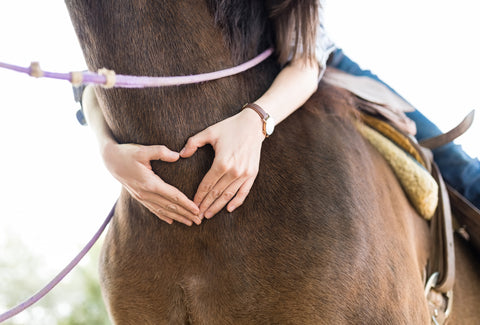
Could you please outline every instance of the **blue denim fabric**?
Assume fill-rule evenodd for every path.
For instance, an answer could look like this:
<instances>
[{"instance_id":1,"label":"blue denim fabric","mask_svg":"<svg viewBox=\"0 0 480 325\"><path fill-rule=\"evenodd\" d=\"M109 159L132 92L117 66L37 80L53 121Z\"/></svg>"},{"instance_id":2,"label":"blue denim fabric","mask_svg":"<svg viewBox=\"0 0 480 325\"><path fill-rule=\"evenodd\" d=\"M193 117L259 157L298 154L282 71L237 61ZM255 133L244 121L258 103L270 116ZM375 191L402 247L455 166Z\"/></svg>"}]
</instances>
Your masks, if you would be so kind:
<instances>
[{"instance_id":1,"label":"blue denim fabric","mask_svg":"<svg viewBox=\"0 0 480 325\"><path fill-rule=\"evenodd\" d=\"M450 143L434 150L433 151L435 160L446 182L462 194L477 207L480 208L480 163L478 159L472 158L464 152L461 146L453 143ZM392 88L369 70L364 70L356 63L347 57L341 49L336 49L331 55L328 63L329 65L352 75L369 77L380 82L396 93ZM405 114L416 123L417 128L417 132L416 136L417 140L426 139L441 134L441 130L421 113L417 110Z\"/></svg>"}]
</instances>

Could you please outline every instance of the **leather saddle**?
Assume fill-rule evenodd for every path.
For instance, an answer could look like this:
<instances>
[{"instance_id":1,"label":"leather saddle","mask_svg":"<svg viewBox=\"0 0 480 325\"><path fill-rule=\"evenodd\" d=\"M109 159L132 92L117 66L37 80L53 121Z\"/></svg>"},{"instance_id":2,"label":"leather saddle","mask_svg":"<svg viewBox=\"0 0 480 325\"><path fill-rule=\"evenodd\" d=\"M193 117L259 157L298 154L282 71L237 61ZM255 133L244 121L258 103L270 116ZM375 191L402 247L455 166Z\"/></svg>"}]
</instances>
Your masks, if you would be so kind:
<instances>
[{"instance_id":1,"label":"leather saddle","mask_svg":"<svg viewBox=\"0 0 480 325\"><path fill-rule=\"evenodd\" d=\"M437 324L445 324L451 309L452 295L455 276L454 231L452 219L452 210L455 214L456 231L472 244L480 255L480 211L459 193L445 183L435 162L431 150L451 142L466 131L471 126L474 116L474 111L470 112L467 116L457 127L446 133L417 143L413 136L416 132L415 123L408 118L404 113L415 110L409 103L382 84L368 77L356 77L335 69L328 68L323 79L327 83L346 89L362 100L366 104L359 107L362 112L388 122L393 127L408 138L411 146L414 146L423 163L424 167L431 173L438 185L438 205L433 216L429 222L433 241L427 272L425 288L425 293L433 322Z\"/></svg>"}]
</instances>

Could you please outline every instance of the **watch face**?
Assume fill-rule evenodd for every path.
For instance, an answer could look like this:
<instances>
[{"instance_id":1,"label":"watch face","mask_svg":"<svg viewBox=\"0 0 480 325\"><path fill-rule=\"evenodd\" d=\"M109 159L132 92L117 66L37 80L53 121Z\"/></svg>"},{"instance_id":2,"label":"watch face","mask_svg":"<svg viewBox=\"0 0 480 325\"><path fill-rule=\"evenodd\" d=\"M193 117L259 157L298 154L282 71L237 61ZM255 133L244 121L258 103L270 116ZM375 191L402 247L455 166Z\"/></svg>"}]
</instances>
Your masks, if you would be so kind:
<instances>
[{"instance_id":1,"label":"watch face","mask_svg":"<svg viewBox=\"0 0 480 325\"><path fill-rule=\"evenodd\" d=\"M270 136L273 132L275 127L275 123L272 117L269 116L265 121L265 131L267 136Z\"/></svg>"}]
</instances>

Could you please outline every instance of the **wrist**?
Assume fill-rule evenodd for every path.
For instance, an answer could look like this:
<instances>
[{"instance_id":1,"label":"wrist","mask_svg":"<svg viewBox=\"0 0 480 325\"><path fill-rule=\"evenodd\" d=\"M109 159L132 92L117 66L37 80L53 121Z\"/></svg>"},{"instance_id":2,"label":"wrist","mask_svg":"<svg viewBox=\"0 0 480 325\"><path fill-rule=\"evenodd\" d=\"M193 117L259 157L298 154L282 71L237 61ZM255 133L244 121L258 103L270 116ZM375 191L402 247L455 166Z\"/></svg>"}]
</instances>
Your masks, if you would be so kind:
<instances>
[{"instance_id":1,"label":"wrist","mask_svg":"<svg viewBox=\"0 0 480 325\"><path fill-rule=\"evenodd\" d=\"M238 114L242 124L242 128L249 131L248 133L256 137L262 142L265 138L263 131L263 121L261 120L256 112L250 109L242 109Z\"/></svg>"},{"instance_id":2,"label":"wrist","mask_svg":"<svg viewBox=\"0 0 480 325\"><path fill-rule=\"evenodd\" d=\"M100 141L99 146L100 152L103 160L107 163L112 154L116 149L118 144L115 140L109 137L106 137Z\"/></svg>"},{"instance_id":3,"label":"wrist","mask_svg":"<svg viewBox=\"0 0 480 325\"><path fill-rule=\"evenodd\" d=\"M275 126L275 122L273 118L259 105L256 103L248 103L243 106L242 110L252 111L256 113L260 119L262 123L262 130L264 137L268 137L273 133Z\"/></svg>"}]
</instances>

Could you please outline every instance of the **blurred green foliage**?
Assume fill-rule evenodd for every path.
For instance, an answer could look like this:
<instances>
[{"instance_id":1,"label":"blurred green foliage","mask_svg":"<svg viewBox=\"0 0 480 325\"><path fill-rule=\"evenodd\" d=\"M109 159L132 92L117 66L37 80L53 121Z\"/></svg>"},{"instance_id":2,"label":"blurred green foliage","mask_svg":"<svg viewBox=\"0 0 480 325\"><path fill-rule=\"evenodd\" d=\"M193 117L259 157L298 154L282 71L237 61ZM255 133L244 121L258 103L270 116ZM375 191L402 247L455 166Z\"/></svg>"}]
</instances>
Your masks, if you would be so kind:
<instances>
[{"instance_id":1,"label":"blurred green foliage","mask_svg":"<svg viewBox=\"0 0 480 325\"><path fill-rule=\"evenodd\" d=\"M2 325L102 325L110 324L100 291L97 267L101 244L99 241L80 264L57 286L38 303L4 323ZM39 257L34 255L16 236L7 234L7 238L1 238L0 243L0 313L23 301L36 292L53 278L54 274L50 272L40 272L46 269L44 261Z\"/></svg>"}]
</instances>

